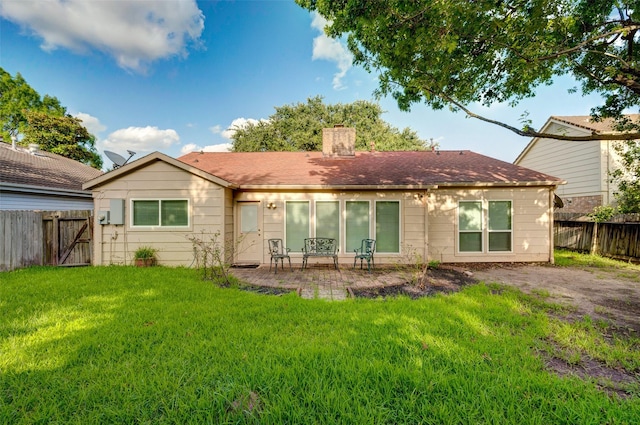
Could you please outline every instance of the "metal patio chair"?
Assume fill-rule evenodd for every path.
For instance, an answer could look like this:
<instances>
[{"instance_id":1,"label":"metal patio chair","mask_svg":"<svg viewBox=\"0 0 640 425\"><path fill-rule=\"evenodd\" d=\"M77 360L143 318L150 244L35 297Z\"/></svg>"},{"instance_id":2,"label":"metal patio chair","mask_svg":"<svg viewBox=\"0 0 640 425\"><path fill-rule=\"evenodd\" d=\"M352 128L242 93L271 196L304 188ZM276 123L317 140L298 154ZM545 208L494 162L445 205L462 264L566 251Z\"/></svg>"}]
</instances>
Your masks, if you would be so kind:
<instances>
[{"instance_id":1,"label":"metal patio chair","mask_svg":"<svg viewBox=\"0 0 640 425\"><path fill-rule=\"evenodd\" d=\"M368 270L371 273L371 269L374 264L374 254L376 246L376 241L373 239L363 239L361 243L361 247L359 249L355 249L354 268L356 267L356 263L359 258L361 265L361 270L363 267L363 261L367 260Z\"/></svg>"},{"instance_id":2,"label":"metal patio chair","mask_svg":"<svg viewBox=\"0 0 640 425\"><path fill-rule=\"evenodd\" d=\"M275 273L277 273L278 261L282 262L281 263L281 268L284 268L284 259L286 258L289 263L290 269L292 272L291 262L289 254L290 249L283 246L282 239L269 239L268 242L269 246L270 258L270 271L272 263L275 263Z\"/></svg>"}]
</instances>

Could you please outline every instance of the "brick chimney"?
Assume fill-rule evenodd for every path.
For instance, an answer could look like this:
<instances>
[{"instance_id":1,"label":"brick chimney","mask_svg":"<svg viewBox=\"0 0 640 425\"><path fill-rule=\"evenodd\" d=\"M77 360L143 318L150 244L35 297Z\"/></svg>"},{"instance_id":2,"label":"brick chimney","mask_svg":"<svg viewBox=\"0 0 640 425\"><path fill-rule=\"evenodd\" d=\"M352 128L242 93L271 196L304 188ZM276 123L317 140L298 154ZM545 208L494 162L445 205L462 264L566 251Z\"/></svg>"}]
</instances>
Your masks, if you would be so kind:
<instances>
[{"instance_id":1,"label":"brick chimney","mask_svg":"<svg viewBox=\"0 0 640 425\"><path fill-rule=\"evenodd\" d=\"M322 148L324 157L355 157L355 146L356 132L355 128L347 128L341 125L338 125L333 128L323 128L323 146Z\"/></svg>"}]
</instances>

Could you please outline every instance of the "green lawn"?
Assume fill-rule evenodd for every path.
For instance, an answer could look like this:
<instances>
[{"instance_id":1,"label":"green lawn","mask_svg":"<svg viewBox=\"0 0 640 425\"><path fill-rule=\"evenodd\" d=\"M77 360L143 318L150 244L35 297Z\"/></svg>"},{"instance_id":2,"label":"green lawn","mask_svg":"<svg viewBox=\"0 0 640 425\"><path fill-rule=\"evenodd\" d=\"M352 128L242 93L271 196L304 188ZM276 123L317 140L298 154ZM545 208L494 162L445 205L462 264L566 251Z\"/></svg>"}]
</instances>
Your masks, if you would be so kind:
<instances>
[{"instance_id":1,"label":"green lawn","mask_svg":"<svg viewBox=\"0 0 640 425\"><path fill-rule=\"evenodd\" d=\"M0 274L0 423L269 423L346 423L350 424L409 423L575 424L636 423L640 420L640 397L632 395L623 398L604 392L599 384L572 377L560 378L545 370L541 355L567 331L547 314L558 310L508 288L479 284L456 294L426 299L349 300L341 302L299 299L296 295L266 296L231 288L221 288L201 280L195 270L165 268L93 267L89 268L35 268ZM568 326L604 350L619 344L615 356L604 361L640 371L638 341L612 341L601 338L599 325L585 321Z\"/></svg>"}]
</instances>

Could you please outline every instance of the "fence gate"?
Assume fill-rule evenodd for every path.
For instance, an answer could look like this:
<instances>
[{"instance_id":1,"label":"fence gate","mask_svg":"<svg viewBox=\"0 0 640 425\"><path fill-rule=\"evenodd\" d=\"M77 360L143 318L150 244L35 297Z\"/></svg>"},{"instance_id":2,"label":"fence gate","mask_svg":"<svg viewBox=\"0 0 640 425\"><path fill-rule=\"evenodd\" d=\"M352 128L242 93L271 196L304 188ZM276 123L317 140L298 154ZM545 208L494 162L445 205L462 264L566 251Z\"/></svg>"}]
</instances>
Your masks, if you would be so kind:
<instances>
[{"instance_id":1,"label":"fence gate","mask_svg":"<svg viewBox=\"0 0 640 425\"><path fill-rule=\"evenodd\" d=\"M61 211L53 213L44 213L42 218L43 224L44 264L48 265L71 266L90 265L92 257L92 247L93 229L91 215L90 211Z\"/></svg>"}]
</instances>

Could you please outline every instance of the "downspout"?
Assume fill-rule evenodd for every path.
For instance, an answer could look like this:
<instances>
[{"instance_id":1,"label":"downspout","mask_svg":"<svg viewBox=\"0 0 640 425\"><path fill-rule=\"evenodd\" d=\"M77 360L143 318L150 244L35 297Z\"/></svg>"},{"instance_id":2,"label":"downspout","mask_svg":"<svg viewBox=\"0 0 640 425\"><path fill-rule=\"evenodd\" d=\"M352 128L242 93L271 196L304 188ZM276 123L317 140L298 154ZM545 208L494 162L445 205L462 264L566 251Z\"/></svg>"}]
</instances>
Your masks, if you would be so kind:
<instances>
[{"instance_id":1,"label":"downspout","mask_svg":"<svg viewBox=\"0 0 640 425\"><path fill-rule=\"evenodd\" d=\"M425 191L423 195L424 215L424 258L427 263L430 261L429 254L429 227L428 223L429 203L430 194L429 191Z\"/></svg>"},{"instance_id":2,"label":"downspout","mask_svg":"<svg viewBox=\"0 0 640 425\"><path fill-rule=\"evenodd\" d=\"M549 190L549 207L548 205L549 217L549 260L550 264L555 264L554 253L554 247L555 243L554 238L554 194L556 186L552 186Z\"/></svg>"},{"instance_id":3,"label":"downspout","mask_svg":"<svg viewBox=\"0 0 640 425\"><path fill-rule=\"evenodd\" d=\"M610 164L611 160L610 153L610 143L612 142L607 141L606 144L606 198L606 202L603 203L603 205L609 205L611 204L610 193Z\"/></svg>"}]
</instances>

